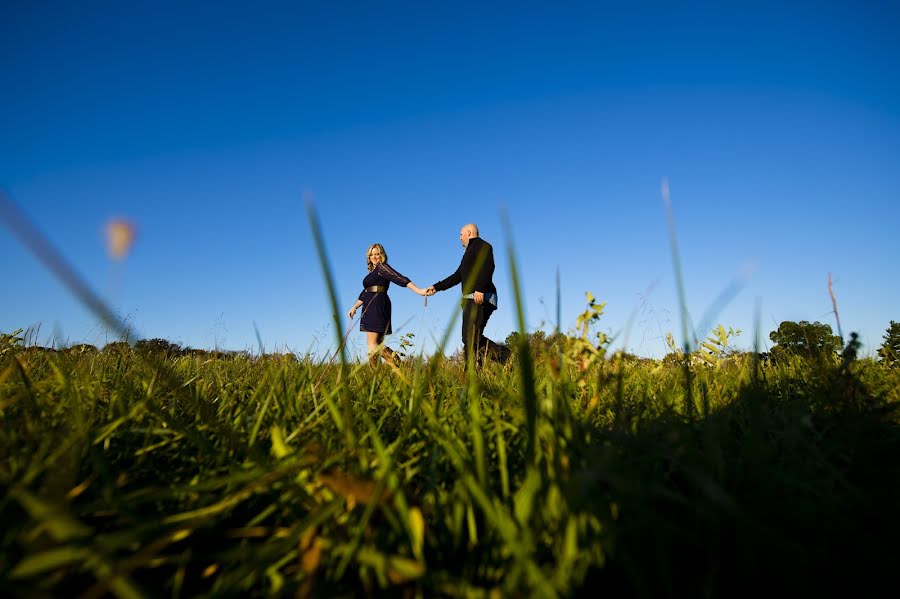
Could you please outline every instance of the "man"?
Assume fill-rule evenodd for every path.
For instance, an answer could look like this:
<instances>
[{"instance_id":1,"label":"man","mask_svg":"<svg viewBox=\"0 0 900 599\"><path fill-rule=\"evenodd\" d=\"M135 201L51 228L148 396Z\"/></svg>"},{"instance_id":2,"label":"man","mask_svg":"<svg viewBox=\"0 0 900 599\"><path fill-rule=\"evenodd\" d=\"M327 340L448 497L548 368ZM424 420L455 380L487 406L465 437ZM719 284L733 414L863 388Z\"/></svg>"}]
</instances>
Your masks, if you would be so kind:
<instances>
[{"instance_id":1,"label":"man","mask_svg":"<svg viewBox=\"0 0 900 599\"><path fill-rule=\"evenodd\" d=\"M495 343L483 336L485 327L492 313L497 307L497 293L492 278L495 266L492 245L480 238L477 226L470 223L460 229L460 239L465 251L458 269L448 277L426 289L427 296L448 289L458 284L462 284L463 299L462 312L462 336L467 367L471 354L474 350L475 363L478 367L489 347L499 358L506 356Z\"/></svg>"}]
</instances>

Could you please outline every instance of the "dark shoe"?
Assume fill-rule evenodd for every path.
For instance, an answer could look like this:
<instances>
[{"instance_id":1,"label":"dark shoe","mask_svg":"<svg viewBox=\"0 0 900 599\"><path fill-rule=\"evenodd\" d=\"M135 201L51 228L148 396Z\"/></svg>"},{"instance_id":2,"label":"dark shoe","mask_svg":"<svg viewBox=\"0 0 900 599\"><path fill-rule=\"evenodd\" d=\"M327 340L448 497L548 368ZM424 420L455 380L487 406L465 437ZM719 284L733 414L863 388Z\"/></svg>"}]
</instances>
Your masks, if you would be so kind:
<instances>
[{"instance_id":1,"label":"dark shoe","mask_svg":"<svg viewBox=\"0 0 900 599\"><path fill-rule=\"evenodd\" d=\"M489 339L484 338L485 344L485 351L486 357L495 361L501 364L506 364L509 360L511 356L511 351L508 347L496 343Z\"/></svg>"}]
</instances>

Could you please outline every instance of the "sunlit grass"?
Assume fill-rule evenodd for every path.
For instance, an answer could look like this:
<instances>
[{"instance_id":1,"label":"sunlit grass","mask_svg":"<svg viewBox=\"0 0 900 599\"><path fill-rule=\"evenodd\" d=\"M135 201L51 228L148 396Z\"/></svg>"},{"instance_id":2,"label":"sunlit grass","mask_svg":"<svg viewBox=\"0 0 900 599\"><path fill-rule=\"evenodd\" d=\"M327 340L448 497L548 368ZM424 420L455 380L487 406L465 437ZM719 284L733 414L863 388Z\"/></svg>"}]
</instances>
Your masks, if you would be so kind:
<instances>
[{"instance_id":1,"label":"sunlit grass","mask_svg":"<svg viewBox=\"0 0 900 599\"><path fill-rule=\"evenodd\" d=\"M845 568L885 565L898 554L886 540L899 529L893 513L900 491L893 463L900 454L896 418L898 373L862 360L843 370L836 364L761 364L760 383L752 384L753 360L739 355L718 368L695 368L692 394L708 403L706 418L686 418L683 372L678 364L598 362L589 373L535 359L531 382L514 368L490 364L476 377L467 376L460 365L409 361L396 372L387 368L329 366L284 357L156 358L120 347L94 354L6 352L0 382L3 547L0 562L4 588L23 595L38 593L134 596L265 593L355 594L380 591L445 594L569 595L598 584L631 595L652 595L675 587L693 595L710 587L720 592L762 568L791 576L792 585L816 571L819 585L841 573L821 570L840 557ZM356 438L348 445L341 401L348 401ZM529 383L537 411L531 424L524 398ZM860 538L854 531L874 519L881 527Z\"/></svg>"}]
</instances>

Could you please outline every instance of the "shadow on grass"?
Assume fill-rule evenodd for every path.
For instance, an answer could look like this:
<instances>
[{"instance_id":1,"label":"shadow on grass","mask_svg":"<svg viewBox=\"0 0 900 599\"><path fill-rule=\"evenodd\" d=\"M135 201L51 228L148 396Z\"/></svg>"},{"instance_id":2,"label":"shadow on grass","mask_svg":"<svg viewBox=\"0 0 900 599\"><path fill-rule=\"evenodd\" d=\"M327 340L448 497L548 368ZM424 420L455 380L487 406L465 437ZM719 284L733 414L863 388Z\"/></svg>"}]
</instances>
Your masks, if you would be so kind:
<instances>
[{"instance_id":1,"label":"shadow on grass","mask_svg":"<svg viewBox=\"0 0 900 599\"><path fill-rule=\"evenodd\" d=\"M611 431L595 436L568 490L571 503L605 516L610 525L603 538L608 557L604 567L591 569L580 588L586 594L601 588L620 596L809 596L839 592L858 594L890 584L898 557L900 489L900 430L897 404L870 390L848 368L818 366L821 377L785 376L765 384L745 385L736 401L703 419L687 419L671 411L633 424L633 430Z\"/></svg>"}]
</instances>

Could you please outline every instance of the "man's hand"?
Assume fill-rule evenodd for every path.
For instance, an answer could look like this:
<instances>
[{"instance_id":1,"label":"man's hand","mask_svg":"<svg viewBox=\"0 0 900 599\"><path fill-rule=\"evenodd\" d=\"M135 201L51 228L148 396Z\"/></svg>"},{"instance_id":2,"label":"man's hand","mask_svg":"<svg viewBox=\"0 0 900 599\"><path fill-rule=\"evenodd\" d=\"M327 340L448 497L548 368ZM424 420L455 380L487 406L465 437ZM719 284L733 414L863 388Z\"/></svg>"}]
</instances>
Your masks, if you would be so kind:
<instances>
[{"instance_id":1,"label":"man's hand","mask_svg":"<svg viewBox=\"0 0 900 599\"><path fill-rule=\"evenodd\" d=\"M430 296L435 295L436 291L433 285L428 287L425 291L426 291L426 296Z\"/></svg>"},{"instance_id":2,"label":"man's hand","mask_svg":"<svg viewBox=\"0 0 900 599\"><path fill-rule=\"evenodd\" d=\"M476 304L480 305L483 304L484 300L484 293L482 292L475 291L473 295L473 298Z\"/></svg>"}]
</instances>

